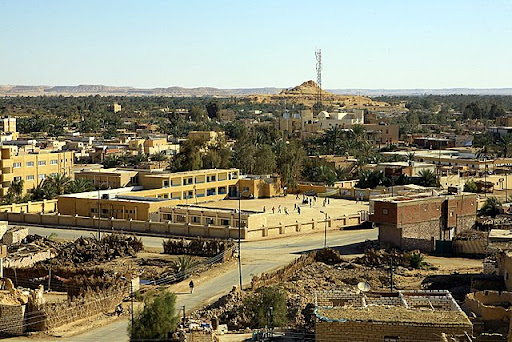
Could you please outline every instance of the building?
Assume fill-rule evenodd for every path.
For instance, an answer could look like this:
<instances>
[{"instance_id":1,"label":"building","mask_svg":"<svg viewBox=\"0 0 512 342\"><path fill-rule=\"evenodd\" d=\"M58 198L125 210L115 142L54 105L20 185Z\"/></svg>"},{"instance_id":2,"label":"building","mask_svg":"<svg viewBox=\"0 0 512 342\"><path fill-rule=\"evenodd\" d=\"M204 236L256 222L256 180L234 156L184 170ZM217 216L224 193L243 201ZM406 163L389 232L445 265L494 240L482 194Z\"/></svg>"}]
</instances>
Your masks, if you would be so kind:
<instances>
[{"instance_id":1,"label":"building","mask_svg":"<svg viewBox=\"0 0 512 342\"><path fill-rule=\"evenodd\" d=\"M386 341L391 342L406 341L439 342L442 334L457 336L472 335L473 331L472 323L447 290L433 291L423 291L372 292L348 292L336 291L316 292L315 297L315 341L358 341L379 342Z\"/></svg>"},{"instance_id":2,"label":"building","mask_svg":"<svg viewBox=\"0 0 512 342\"><path fill-rule=\"evenodd\" d=\"M227 227L238 227L239 216L238 211L224 208L216 208L194 205L179 205L171 207L164 207L160 209L160 222L183 223L187 223L197 225L207 225ZM255 211L243 210L240 214L241 228L256 227L261 227L267 224L266 218L270 213L259 212Z\"/></svg>"},{"instance_id":3,"label":"building","mask_svg":"<svg viewBox=\"0 0 512 342\"><path fill-rule=\"evenodd\" d=\"M135 170L129 170L117 169L114 168L110 169L85 169L75 172L75 179L86 179L92 182L92 183L96 188L107 189L111 188L113 189L139 185L139 171Z\"/></svg>"},{"instance_id":4,"label":"building","mask_svg":"<svg viewBox=\"0 0 512 342\"><path fill-rule=\"evenodd\" d=\"M265 198L274 197L282 195L283 191L282 180L280 176L270 175L249 175L240 178L239 183L241 193L242 197L249 198L247 197L256 198Z\"/></svg>"},{"instance_id":5,"label":"building","mask_svg":"<svg viewBox=\"0 0 512 342\"><path fill-rule=\"evenodd\" d=\"M375 146L382 146L389 145L398 144L399 140L399 125L383 124L363 124L369 143Z\"/></svg>"},{"instance_id":6,"label":"building","mask_svg":"<svg viewBox=\"0 0 512 342\"><path fill-rule=\"evenodd\" d=\"M0 149L1 157L0 161L1 179L0 195L5 197L13 181L17 181L24 180L24 185L23 194L38 186L45 178L59 174L73 177L74 152L50 152L48 151L20 152L16 146L2 146Z\"/></svg>"},{"instance_id":7,"label":"building","mask_svg":"<svg viewBox=\"0 0 512 342\"><path fill-rule=\"evenodd\" d=\"M387 177L391 177L396 178L405 175L409 177L420 177L422 172L429 171L435 174L436 170L436 166L432 164L427 163L413 162L385 162L387 163L372 164L366 165L365 168L372 170L378 171L382 171Z\"/></svg>"},{"instance_id":8,"label":"building","mask_svg":"<svg viewBox=\"0 0 512 342\"><path fill-rule=\"evenodd\" d=\"M239 169L209 169L174 173L162 172L139 171L137 176L139 186L108 190L101 190L78 194L71 194L59 196L58 201L58 212L64 215L95 216L100 212L101 217L147 221L148 220L158 221L160 216L159 211L161 207L168 207L180 204L188 204L211 201L217 201L237 194L237 184L239 176ZM94 180L94 173L90 175ZM118 176L114 177L116 183ZM102 176L106 179L106 175Z\"/></svg>"},{"instance_id":9,"label":"building","mask_svg":"<svg viewBox=\"0 0 512 342\"><path fill-rule=\"evenodd\" d=\"M16 118L7 117L3 117L1 120L0 125L1 132L6 133L15 133L17 132L16 123Z\"/></svg>"},{"instance_id":10,"label":"building","mask_svg":"<svg viewBox=\"0 0 512 342\"><path fill-rule=\"evenodd\" d=\"M424 194L391 197L372 200L370 204L370 221L377 225L379 229L379 241L389 243L404 249L418 249L429 252L435 250L437 241L451 241L455 235L472 228L476 222L477 200L476 194L464 193L457 195L434 195Z\"/></svg>"}]
</instances>

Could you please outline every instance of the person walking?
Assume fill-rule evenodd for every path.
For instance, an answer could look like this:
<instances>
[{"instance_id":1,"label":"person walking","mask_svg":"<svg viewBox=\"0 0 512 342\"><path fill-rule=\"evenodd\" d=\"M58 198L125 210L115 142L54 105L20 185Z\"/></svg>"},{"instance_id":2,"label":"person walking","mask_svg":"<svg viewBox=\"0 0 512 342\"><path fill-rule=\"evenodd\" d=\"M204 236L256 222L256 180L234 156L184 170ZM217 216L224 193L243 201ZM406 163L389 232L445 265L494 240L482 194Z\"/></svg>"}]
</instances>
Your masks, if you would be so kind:
<instances>
[{"instance_id":1,"label":"person walking","mask_svg":"<svg viewBox=\"0 0 512 342\"><path fill-rule=\"evenodd\" d=\"M194 290L194 282L191 280L189 283L190 293L192 294Z\"/></svg>"}]
</instances>

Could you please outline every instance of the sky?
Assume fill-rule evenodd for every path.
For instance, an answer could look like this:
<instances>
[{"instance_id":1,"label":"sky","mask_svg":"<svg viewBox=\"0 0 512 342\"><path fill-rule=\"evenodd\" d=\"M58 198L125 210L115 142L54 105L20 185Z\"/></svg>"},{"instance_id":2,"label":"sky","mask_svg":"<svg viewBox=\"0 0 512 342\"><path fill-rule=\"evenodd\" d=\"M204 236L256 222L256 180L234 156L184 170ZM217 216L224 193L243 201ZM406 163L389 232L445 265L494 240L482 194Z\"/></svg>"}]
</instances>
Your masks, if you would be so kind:
<instances>
[{"instance_id":1,"label":"sky","mask_svg":"<svg viewBox=\"0 0 512 342\"><path fill-rule=\"evenodd\" d=\"M406 0L361 0L357 1L297 0L219 1L177 0L61 0L0 0L0 84L23 85L64 85L97 84L148 88L177 86L190 87L210 86L220 88L291 87L316 77L315 50L321 48L323 65L322 86L326 89L347 89L474 88L512 88L512 0Z\"/></svg>"}]
</instances>

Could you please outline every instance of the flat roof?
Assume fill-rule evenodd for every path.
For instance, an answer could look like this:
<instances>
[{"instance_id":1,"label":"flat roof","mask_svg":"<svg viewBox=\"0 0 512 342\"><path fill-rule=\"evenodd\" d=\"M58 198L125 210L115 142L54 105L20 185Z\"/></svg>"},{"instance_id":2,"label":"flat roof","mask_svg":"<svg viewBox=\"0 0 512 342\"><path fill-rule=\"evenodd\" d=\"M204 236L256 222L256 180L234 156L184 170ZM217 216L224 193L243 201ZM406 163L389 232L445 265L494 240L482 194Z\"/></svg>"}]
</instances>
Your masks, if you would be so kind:
<instances>
[{"instance_id":1,"label":"flat roof","mask_svg":"<svg viewBox=\"0 0 512 342\"><path fill-rule=\"evenodd\" d=\"M411 323L447 325L454 324L471 324L466 315L461 311L424 310L420 309L410 309L400 306L384 306L376 305L374 306L368 306L364 308L343 307L327 308L316 308L316 314L319 319L327 321L363 321L386 322L407 322Z\"/></svg>"},{"instance_id":2,"label":"flat roof","mask_svg":"<svg viewBox=\"0 0 512 342\"><path fill-rule=\"evenodd\" d=\"M179 204L175 206L162 208L162 209L171 208L195 209L202 210L210 212L216 212L231 213L235 212L238 213L238 209L232 209L217 207L210 207L198 205L188 204ZM264 213L263 211L247 210L241 210L241 213L249 215L252 214L257 214Z\"/></svg>"},{"instance_id":3,"label":"flat roof","mask_svg":"<svg viewBox=\"0 0 512 342\"><path fill-rule=\"evenodd\" d=\"M207 169L188 171L176 172L172 173L170 172L148 173L144 175L147 177L159 177L188 176L195 174L205 174L215 172L237 171L239 170L235 168L231 168L229 169Z\"/></svg>"},{"instance_id":4,"label":"flat roof","mask_svg":"<svg viewBox=\"0 0 512 342\"><path fill-rule=\"evenodd\" d=\"M500 239L507 240L512 240L512 230L500 229L491 229L488 237L489 239L493 239L502 240Z\"/></svg>"},{"instance_id":5,"label":"flat roof","mask_svg":"<svg viewBox=\"0 0 512 342\"><path fill-rule=\"evenodd\" d=\"M59 196L59 197L86 198L90 198L97 199L99 194L99 196L103 196L105 194L111 195L115 195L125 193L136 192L144 189L143 188L142 186L131 186L133 187L128 187L113 189L98 190L87 192L71 194L67 194Z\"/></svg>"}]
</instances>

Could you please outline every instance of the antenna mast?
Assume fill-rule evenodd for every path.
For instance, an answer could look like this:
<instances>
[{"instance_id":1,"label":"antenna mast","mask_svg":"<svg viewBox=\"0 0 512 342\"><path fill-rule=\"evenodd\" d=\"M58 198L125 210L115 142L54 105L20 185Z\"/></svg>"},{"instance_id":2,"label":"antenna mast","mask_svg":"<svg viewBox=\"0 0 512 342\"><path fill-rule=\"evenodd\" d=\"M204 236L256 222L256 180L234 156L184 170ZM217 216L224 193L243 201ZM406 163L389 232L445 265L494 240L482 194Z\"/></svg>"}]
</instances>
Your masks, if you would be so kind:
<instances>
[{"instance_id":1,"label":"antenna mast","mask_svg":"<svg viewBox=\"0 0 512 342\"><path fill-rule=\"evenodd\" d=\"M315 52L316 59L316 63L317 83L318 87L317 98L317 113L321 111L322 105L322 79L321 75L322 71L322 64L321 49L317 49Z\"/></svg>"}]
</instances>

